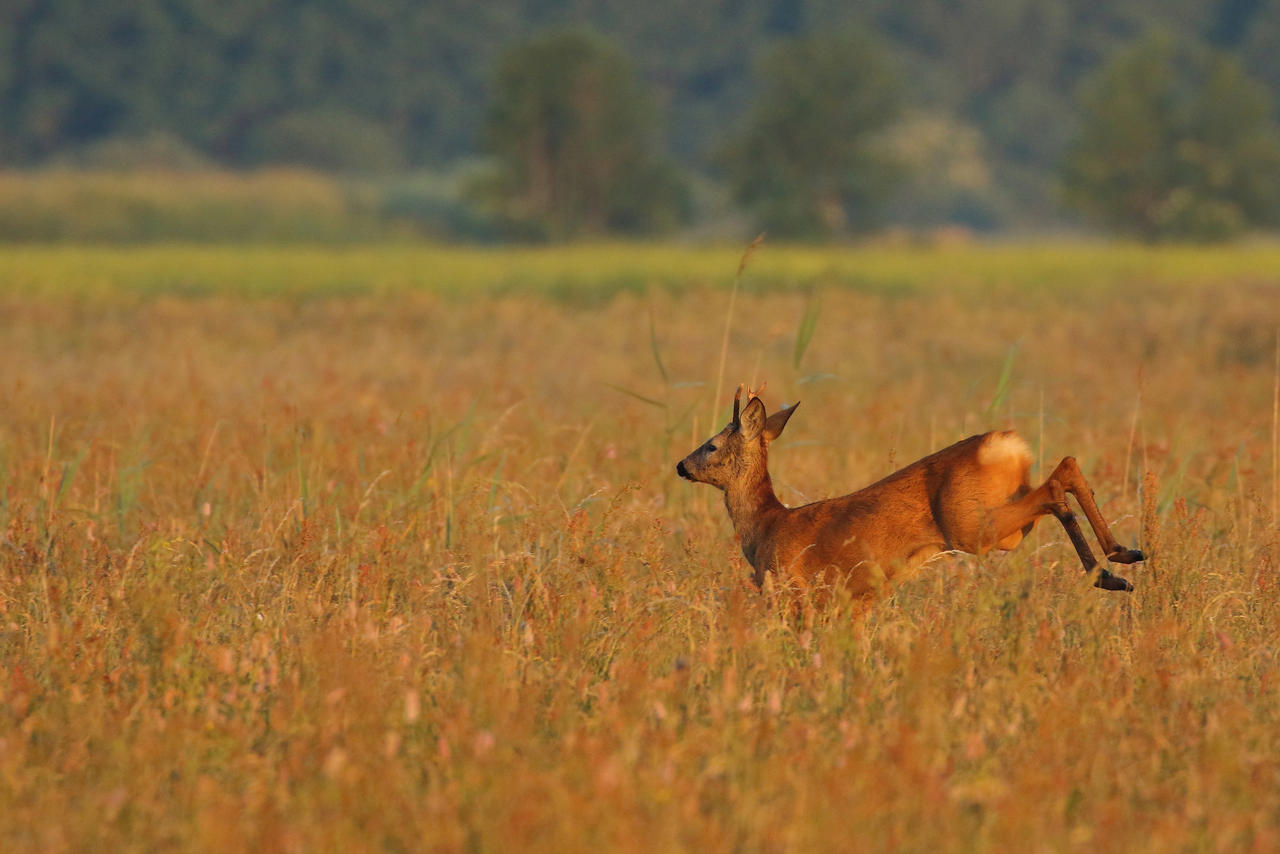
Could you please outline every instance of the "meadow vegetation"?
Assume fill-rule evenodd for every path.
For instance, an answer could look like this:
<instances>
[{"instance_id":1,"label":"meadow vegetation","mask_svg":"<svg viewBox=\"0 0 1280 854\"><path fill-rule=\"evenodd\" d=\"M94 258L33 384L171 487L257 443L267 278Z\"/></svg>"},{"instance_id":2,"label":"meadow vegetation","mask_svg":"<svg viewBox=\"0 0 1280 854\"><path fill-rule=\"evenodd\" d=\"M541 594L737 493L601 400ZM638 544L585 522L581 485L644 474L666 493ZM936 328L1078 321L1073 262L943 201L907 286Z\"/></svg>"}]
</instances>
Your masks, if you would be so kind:
<instances>
[{"instance_id":1,"label":"meadow vegetation","mask_svg":"<svg viewBox=\"0 0 1280 854\"><path fill-rule=\"evenodd\" d=\"M1280 675L1276 451L1280 249L1259 245L1226 250L1070 247L801 249L764 247L726 314L738 250L601 245L552 249L92 247L0 248L0 847L7 851L188 849L290 851L1275 850L1280 844ZM857 620L842 603L807 617L751 588L717 494L676 479L673 464L726 420L732 383L764 380L768 404L804 402L771 455L775 486L787 504L843 493L966 434L1013 425L1031 441L1043 472L1065 453L1077 456L1119 538L1152 556L1125 573L1138 587L1130 596L1090 589L1060 528L1048 521L1010 555L941 558ZM713 400L725 320L731 320L723 395Z\"/></svg>"},{"instance_id":2,"label":"meadow vegetation","mask_svg":"<svg viewBox=\"0 0 1280 854\"><path fill-rule=\"evenodd\" d=\"M52 168L32 171L0 170L0 241L52 241L137 244L158 241L346 241L391 233L394 226L378 217L378 196L372 188L338 180L316 172L293 169L270 169L240 173L211 169L158 169L113 171L97 169Z\"/></svg>"}]
</instances>

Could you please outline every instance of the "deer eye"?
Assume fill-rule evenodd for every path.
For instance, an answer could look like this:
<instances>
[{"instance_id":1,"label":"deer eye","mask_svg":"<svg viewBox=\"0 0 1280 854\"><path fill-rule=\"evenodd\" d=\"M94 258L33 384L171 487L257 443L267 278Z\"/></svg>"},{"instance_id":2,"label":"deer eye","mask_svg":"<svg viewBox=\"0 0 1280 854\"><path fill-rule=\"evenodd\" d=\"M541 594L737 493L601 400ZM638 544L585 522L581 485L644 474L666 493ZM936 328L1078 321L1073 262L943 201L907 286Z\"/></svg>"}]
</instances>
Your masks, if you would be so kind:
<instances>
[{"instance_id":1,"label":"deer eye","mask_svg":"<svg viewBox=\"0 0 1280 854\"><path fill-rule=\"evenodd\" d=\"M706 448L709 453L713 453L718 449L713 443L708 443Z\"/></svg>"}]
</instances>

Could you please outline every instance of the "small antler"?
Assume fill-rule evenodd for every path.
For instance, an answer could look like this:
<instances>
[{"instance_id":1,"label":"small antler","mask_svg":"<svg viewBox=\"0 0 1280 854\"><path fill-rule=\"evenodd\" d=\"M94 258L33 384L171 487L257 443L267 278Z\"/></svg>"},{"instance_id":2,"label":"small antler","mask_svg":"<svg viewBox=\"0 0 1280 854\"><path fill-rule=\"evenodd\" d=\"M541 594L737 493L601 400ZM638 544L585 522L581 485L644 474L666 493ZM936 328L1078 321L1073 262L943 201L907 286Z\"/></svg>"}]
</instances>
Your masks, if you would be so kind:
<instances>
[{"instance_id":1,"label":"small antler","mask_svg":"<svg viewBox=\"0 0 1280 854\"><path fill-rule=\"evenodd\" d=\"M743 390L747 390L748 402L759 397L763 392L768 382L763 382L758 389L752 390L744 383L740 383L735 393L733 415L733 419L732 423L736 424L740 423L740 402Z\"/></svg>"}]
</instances>

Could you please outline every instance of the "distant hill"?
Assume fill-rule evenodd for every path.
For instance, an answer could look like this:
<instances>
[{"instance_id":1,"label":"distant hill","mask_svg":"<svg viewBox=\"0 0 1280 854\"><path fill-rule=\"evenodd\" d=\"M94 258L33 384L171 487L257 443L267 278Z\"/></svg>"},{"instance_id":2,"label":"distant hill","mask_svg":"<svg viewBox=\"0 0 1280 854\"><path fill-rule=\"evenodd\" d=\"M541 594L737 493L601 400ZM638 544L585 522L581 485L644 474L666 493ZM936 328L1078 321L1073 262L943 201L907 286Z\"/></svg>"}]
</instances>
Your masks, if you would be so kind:
<instances>
[{"instance_id":1,"label":"distant hill","mask_svg":"<svg viewBox=\"0 0 1280 854\"><path fill-rule=\"evenodd\" d=\"M1050 214L1054 171L1074 125L1073 96L1080 79L1116 50L1154 27L1237 51L1250 72L1280 94L1280 5L1253 0L969 0L868 0L855 4L816 0L722 0L715 2L600 0L437 0L425 4L408 0L295 0L265 4L224 0L11 0L0 6L0 164L34 165L110 139L166 132L205 157L230 166L299 161L338 171L388 172L404 167L442 170L477 153L496 59L505 49L547 28L581 24L617 40L660 96L671 151L688 169L714 173L716 153L757 92L754 61L780 39L858 25L881 36L899 62L910 107L974 138L1005 219Z\"/></svg>"}]
</instances>

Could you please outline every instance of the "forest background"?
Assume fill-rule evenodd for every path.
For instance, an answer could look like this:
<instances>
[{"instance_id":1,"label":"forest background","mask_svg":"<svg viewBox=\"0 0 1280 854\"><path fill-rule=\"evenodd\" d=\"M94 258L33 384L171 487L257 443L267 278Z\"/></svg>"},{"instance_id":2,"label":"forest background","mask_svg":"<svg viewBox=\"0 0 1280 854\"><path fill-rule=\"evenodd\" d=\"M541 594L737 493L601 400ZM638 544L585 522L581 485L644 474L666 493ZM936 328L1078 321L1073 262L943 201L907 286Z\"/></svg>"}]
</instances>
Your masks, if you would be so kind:
<instances>
[{"instance_id":1,"label":"forest background","mask_svg":"<svg viewBox=\"0 0 1280 854\"><path fill-rule=\"evenodd\" d=\"M22 239L287 238L350 239L393 232L464 240L539 239L603 232L663 233L734 240L767 226L774 235L829 238L893 228L1028 235L1115 227L1148 239L1167 234L1132 217L1110 217L1077 191L1082 169L1071 158L1106 129L1088 92L1123 56L1153 39L1177 50L1136 73L1148 101L1194 101L1213 74L1184 51L1210 51L1240 72L1225 88L1247 94L1248 125L1267 138L1267 155L1243 182L1272 194L1222 227L1219 209L1187 215L1210 226L1173 228L1173 236L1215 237L1272 225L1279 193L1270 192L1277 158L1271 117L1280 88L1280 7L1255 0L1179 0L1175 2L1047 0L1009 2L738 0L714 3L511 0L477 3L364 0L360 2L213 3L194 0L107 2L14 0L0 7L0 165L0 237ZM500 118L505 97L529 107L539 85L513 92L499 72L540 40L577 33L625 82L604 92L625 114L622 123L663 170L660 178L602 190L614 199L646 194L626 211L549 225L550 211L525 216L528 199L502 175L511 130ZM775 153L745 158L753 128L842 129L839 111L866 89L885 101L879 114L851 113L846 121L876 155L857 187L840 186L838 216L816 201L760 202L773 184L796 186ZM1130 103L1114 108L1126 133L1168 150L1204 147L1184 115L1181 130L1141 125L1145 114ZM822 90L821 42L856 34L858 49L843 51L854 67L827 68L830 91ZM1186 171L1216 173L1193 156L1166 168L1165 183L1187 183ZM805 93L787 88L788 49L792 69L816 86ZM797 220L773 215L786 205L812 208ZM843 153L819 146L809 160L840 161ZM573 69L542 87L570 89ZM1217 114L1202 121L1220 129L1234 123Z\"/></svg>"}]
</instances>

